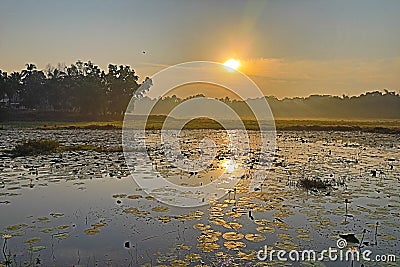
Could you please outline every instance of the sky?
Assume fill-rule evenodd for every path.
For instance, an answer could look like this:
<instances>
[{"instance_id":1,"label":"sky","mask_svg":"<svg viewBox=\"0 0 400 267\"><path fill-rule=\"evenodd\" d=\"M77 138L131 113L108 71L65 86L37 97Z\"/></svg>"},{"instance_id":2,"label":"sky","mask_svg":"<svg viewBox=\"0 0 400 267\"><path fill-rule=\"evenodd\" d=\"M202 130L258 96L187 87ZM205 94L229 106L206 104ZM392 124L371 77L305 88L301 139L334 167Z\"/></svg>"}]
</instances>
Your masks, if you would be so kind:
<instances>
[{"instance_id":1,"label":"sky","mask_svg":"<svg viewBox=\"0 0 400 267\"><path fill-rule=\"evenodd\" d=\"M48 64L56 65L60 62L68 65L79 60L90 60L105 70L109 63L130 65L142 79L174 64L197 60L223 62L230 58L241 60L240 70L251 78L260 88L265 95L273 95L279 98L311 95L309 94L357 95L367 91L388 89L399 93L400 87L400 12L400 0L337 0L333 1L299 0L244 1L228 0L211 1L177 0L155 0L139 1L117 0L58 1L50 0L2 0L0 4L0 69L8 72L19 71L28 63L35 63L40 70Z\"/></svg>"}]
</instances>

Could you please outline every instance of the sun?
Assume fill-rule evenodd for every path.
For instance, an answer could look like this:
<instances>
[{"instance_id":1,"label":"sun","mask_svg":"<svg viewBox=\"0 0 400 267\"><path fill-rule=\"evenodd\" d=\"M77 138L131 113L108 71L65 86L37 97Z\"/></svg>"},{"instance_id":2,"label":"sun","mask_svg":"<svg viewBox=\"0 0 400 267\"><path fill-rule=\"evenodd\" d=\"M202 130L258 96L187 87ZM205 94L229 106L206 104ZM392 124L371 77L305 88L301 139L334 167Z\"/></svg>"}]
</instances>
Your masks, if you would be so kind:
<instances>
[{"instance_id":1,"label":"sun","mask_svg":"<svg viewBox=\"0 0 400 267\"><path fill-rule=\"evenodd\" d=\"M226 68L227 67L231 70L237 70L240 66L240 61L232 58L228 60L223 64Z\"/></svg>"}]
</instances>

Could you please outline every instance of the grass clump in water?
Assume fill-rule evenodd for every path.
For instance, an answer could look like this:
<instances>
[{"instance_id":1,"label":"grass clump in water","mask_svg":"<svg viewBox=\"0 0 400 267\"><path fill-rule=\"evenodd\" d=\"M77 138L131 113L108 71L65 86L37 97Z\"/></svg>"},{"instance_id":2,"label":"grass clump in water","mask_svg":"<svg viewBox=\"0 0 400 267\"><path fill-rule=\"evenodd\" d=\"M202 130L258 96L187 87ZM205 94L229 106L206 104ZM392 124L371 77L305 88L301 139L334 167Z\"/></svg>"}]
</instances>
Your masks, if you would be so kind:
<instances>
[{"instance_id":1,"label":"grass clump in water","mask_svg":"<svg viewBox=\"0 0 400 267\"><path fill-rule=\"evenodd\" d=\"M328 188L329 184L319 179L307 178L303 178L299 180L298 185L303 188L307 190L324 190Z\"/></svg>"},{"instance_id":2,"label":"grass clump in water","mask_svg":"<svg viewBox=\"0 0 400 267\"><path fill-rule=\"evenodd\" d=\"M9 152L15 157L20 156L28 156L37 155L50 154L59 151L60 147L60 146L59 142L55 140L41 139L30 139L22 141L19 145L14 146L16 147Z\"/></svg>"},{"instance_id":3,"label":"grass clump in water","mask_svg":"<svg viewBox=\"0 0 400 267\"><path fill-rule=\"evenodd\" d=\"M66 146L60 145L59 141L55 140L43 139L29 139L23 141L15 146L12 150L5 150L4 152L8 153L13 157L27 156L44 155L58 152L73 151L93 151L103 153L122 152L123 150L121 146L113 147L106 147L90 145L80 144L82 145L76 145Z\"/></svg>"}]
</instances>

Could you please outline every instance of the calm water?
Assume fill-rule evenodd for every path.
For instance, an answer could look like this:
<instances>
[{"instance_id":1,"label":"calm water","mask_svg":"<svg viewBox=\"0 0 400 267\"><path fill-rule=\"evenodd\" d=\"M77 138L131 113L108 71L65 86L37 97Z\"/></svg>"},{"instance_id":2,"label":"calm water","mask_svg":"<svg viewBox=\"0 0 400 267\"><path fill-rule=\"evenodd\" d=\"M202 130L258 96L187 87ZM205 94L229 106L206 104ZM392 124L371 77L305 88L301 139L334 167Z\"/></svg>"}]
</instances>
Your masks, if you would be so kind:
<instances>
[{"instance_id":1,"label":"calm water","mask_svg":"<svg viewBox=\"0 0 400 267\"><path fill-rule=\"evenodd\" d=\"M338 234L353 233L360 240L365 229L363 250L369 249L375 254L392 254L397 256L397 263L363 263L367 266L395 266L399 265L400 185L400 155L399 136L364 133L316 132L279 132L273 167L259 192L248 192L248 179L243 179L236 187L236 195L232 192L210 205L194 208L179 208L166 205L145 194L133 181L125 164L122 152L104 153L89 151L66 152L43 156L10 158L3 154L0 163L0 233L13 236L7 240L6 255L10 253L17 265L41 262L41 266L65 266L69 265L96 266L197 266L203 264L207 266L255 266L264 264L282 266L284 262L260 262L255 254L266 245L275 249L313 249L317 251L336 246ZM119 146L121 141L121 131L69 130L51 131L29 130L3 130L0 139L0 150L11 149L19 140L31 138L46 138L59 140L63 145L82 144L111 147ZM160 146L157 132L153 132L149 137L153 161L160 172L166 172L171 181L178 184L195 185L208 182L224 168L224 156L213 162L212 175L205 173L189 176L167 167L166 162L158 158ZM189 157L197 157L193 152L200 138L207 136L216 141L220 155L227 153L226 137L222 131L186 131L182 138L182 147ZM312 177L330 180L333 187L326 191L306 191L296 186L297 181L303 177ZM317 266L351 266L350 262L328 262L316 263ZM137 159L139 167L144 152L137 151ZM287 265L311 265L306 262L300 263L286 262ZM149 175L148 170L139 168L136 172L142 172L143 176ZM257 139L256 133L251 133L251 138ZM5 260L1 254L0 263ZM346 217L346 199L348 200ZM256 157L256 152L250 157Z\"/></svg>"}]
</instances>

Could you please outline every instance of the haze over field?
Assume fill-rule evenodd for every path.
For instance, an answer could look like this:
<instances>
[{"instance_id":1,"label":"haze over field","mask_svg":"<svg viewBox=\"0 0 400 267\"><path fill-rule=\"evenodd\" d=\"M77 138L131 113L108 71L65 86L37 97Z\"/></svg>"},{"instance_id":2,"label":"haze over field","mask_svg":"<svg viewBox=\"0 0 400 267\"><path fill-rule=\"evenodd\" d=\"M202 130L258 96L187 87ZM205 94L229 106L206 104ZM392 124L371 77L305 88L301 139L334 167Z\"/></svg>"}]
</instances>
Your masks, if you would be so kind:
<instances>
[{"instance_id":1,"label":"haze over field","mask_svg":"<svg viewBox=\"0 0 400 267\"><path fill-rule=\"evenodd\" d=\"M363 95L350 97L335 97L327 95L315 95L304 98L287 98L280 100L273 97L266 97L267 100L275 119L375 119L400 119L400 96L392 92L380 93L382 92L369 92ZM173 96L161 100L148 98L139 101L135 107L136 113L149 114L148 107L155 105L152 114L167 115L177 106L185 100ZM251 109L248 105L257 110L265 108L264 103L261 98L248 99L241 101L226 98L221 100L234 110L239 116L245 119L255 119ZM204 112L215 114L214 118L229 119L233 119L225 112L223 107L219 107L208 105L193 104L190 110L186 109L182 112L177 112L175 118L191 118L203 111ZM258 118L261 119L270 119L268 118Z\"/></svg>"}]
</instances>

